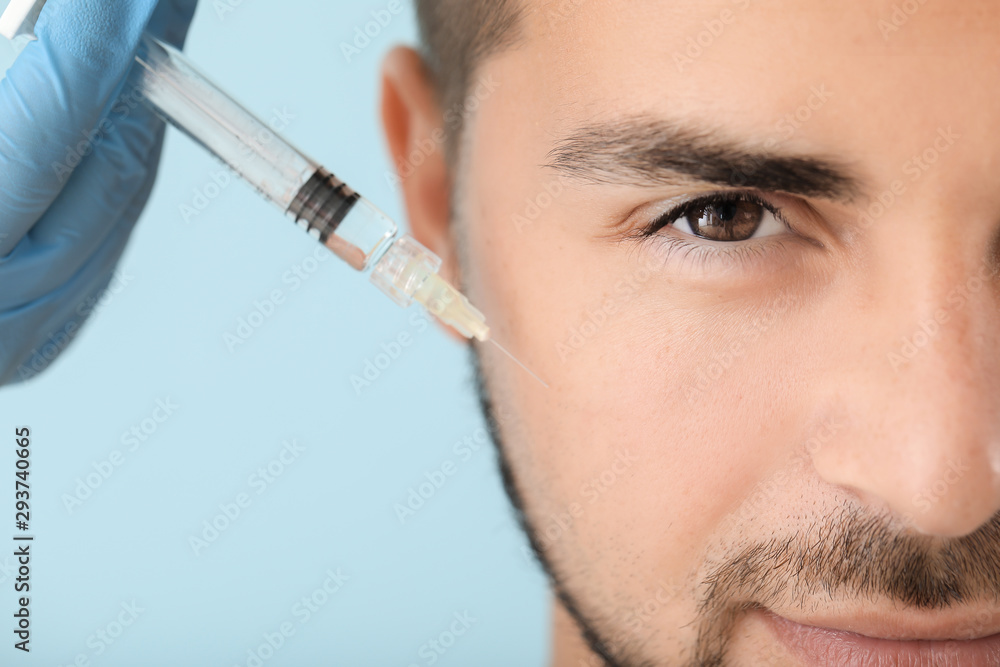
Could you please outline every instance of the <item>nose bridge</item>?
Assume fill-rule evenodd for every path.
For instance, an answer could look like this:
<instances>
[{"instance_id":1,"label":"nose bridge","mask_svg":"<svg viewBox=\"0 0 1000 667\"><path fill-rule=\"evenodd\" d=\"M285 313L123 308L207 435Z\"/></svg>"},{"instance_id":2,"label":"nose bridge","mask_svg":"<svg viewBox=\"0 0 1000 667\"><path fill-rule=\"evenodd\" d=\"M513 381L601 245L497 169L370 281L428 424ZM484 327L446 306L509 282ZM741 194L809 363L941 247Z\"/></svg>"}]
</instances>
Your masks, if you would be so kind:
<instances>
[{"instance_id":1,"label":"nose bridge","mask_svg":"<svg viewBox=\"0 0 1000 667\"><path fill-rule=\"evenodd\" d=\"M855 360L840 386L849 401L850 428L813 456L817 471L829 482L855 488L866 497L877 497L920 532L954 537L972 532L1000 511L1000 322L997 305L997 273L990 253L983 249L976 252L938 245L928 236L897 250L907 258L873 270L868 277L869 296L859 328Z\"/></svg>"}]
</instances>

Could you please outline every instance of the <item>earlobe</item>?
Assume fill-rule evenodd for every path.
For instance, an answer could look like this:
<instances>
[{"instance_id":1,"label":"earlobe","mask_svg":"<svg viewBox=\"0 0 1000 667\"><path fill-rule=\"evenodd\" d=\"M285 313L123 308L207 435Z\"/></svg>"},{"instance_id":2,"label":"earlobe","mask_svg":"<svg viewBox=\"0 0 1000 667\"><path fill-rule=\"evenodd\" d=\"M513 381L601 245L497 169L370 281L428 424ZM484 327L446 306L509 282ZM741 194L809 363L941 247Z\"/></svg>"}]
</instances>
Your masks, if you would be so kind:
<instances>
[{"instance_id":1,"label":"earlobe","mask_svg":"<svg viewBox=\"0 0 1000 667\"><path fill-rule=\"evenodd\" d=\"M446 158L444 121L431 76L419 54L410 47L395 47L385 58L382 69L382 121L391 156L396 168L396 189L403 197L412 236L442 259L441 276L453 284L460 284L457 259L450 222L451 178ZM464 341L464 337L449 329L450 333Z\"/></svg>"}]
</instances>

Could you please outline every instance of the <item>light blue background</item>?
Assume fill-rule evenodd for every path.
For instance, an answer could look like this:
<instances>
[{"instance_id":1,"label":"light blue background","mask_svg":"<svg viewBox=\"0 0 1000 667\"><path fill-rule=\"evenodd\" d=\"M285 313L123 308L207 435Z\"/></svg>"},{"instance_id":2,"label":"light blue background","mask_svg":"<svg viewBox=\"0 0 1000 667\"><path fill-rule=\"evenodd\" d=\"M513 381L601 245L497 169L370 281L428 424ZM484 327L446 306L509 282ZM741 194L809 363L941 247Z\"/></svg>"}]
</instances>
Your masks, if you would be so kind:
<instances>
[{"instance_id":1,"label":"light blue background","mask_svg":"<svg viewBox=\"0 0 1000 667\"><path fill-rule=\"evenodd\" d=\"M12 648L13 558L0 556L1 665L70 665L81 653L94 665L238 665L286 620L296 631L263 665L430 665L426 644L448 629L456 613L468 612L476 621L436 662L439 666L545 665L549 639L548 599L544 579L522 549L525 545L502 491L491 446L462 459L453 448L457 441L483 435L466 350L431 326L425 329L335 258L322 264L299 289L283 279L293 266L308 268L316 244L241 182L222 188L204 212L185 223L180 207L195 203L195 193L215 194L212 176L220 167L178 132L169 132L159 182L120 267L121 279L74 345L47 373L27 385L0 390L0 442L6 442L0 512L13 522L14 426L32 428L32 651L29 657ZM378 75L381 57L395 42L416 40L410 4L349 64L340 49L386 2L202 0L186 50L201 67L265 120L279 110L295 116L283 133L398 220L404 220L400 201L385 179L390 166L378 122ZM393 507L450 459L458 471L403 525ZM403 331L414 341L359 397L349 380ZM277 288L286 299L246 342L231 352L222 338ZM242 492L252 503L197 557L188 541ZM64 497L117 449L125 460L80 506L68 511ZM290 438L306 449L259 496L248 478L276 457ZM322 586L329 568L350 578L305 624L292 605ZM95 633L117 620L121 604L134 601L145 611L101 655ZM133 452L121 438L132 426L152 426L157 399L180 406Z\"/></svg>"}]
</instances>

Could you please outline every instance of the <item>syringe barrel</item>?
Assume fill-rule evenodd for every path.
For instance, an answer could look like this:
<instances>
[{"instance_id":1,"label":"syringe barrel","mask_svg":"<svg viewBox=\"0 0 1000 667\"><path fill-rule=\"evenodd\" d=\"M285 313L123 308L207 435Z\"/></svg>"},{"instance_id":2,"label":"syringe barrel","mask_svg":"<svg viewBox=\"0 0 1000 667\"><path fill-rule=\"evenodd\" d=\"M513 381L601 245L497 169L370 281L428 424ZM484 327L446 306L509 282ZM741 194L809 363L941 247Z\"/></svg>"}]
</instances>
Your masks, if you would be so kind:
<instances>
[{"instance_id":1,"label":"syringe barrel","mask_svg":"<svg viewBox=\"0 0 1000 667\"><path fill-rule=\"evenodd\" d=\"M149 35L144 35L136 60L139 65L133 69L132 82L145 103L165 119L211 152L256 188L262 195L286 211L301 188L320 166L290 144L210 81L191 64L179 51Z\"/></svg>"},{"instance_id":2,"label":"syringe barrel","mask_svg":"<svg viewBox=\"0 0 1000 667\"><path fill-rule=\"evenodd\" d=\"M149 35L144 35L130 81L147 106L209 151L255 188L262 195L290 215L315 238L358 270L367 270L399 232L396 224L370 203L296 148L210 81L176 49Z\"/></svg>"}]
</instances>

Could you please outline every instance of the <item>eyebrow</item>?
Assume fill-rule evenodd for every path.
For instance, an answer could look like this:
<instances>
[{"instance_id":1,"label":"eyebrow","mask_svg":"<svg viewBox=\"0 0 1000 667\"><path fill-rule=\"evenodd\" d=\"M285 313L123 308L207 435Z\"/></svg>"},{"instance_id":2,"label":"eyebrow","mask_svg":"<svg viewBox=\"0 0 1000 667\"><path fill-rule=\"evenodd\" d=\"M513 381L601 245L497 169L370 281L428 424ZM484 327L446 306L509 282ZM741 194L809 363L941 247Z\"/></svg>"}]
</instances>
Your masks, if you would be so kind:
<instances>
[{"instance_id":1,"label":"eyebrow","mask_svg":"<svg viewBox=\"0 0 1000 667\"><path fill-rule=\"evenodd\" d=\"M862 191L860 180L849 167L835 159L818 155L798 155L769 149L769 144L780 145L780 139L763 144L728 139L723 130L643 117L629 117L622 120L584 125L558 141L549 154L546 166L570 178L593 184L624 185L647 187L654 185L687 185L698 182L727 187L742 187L845 202L854 201Z\"/></svg>"}]
</instances>

